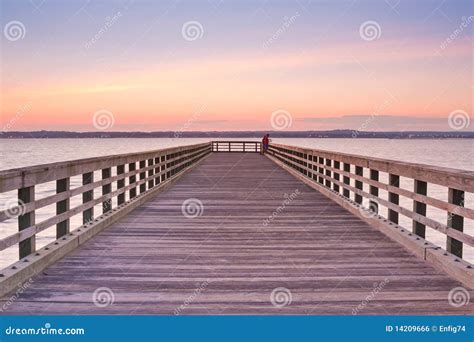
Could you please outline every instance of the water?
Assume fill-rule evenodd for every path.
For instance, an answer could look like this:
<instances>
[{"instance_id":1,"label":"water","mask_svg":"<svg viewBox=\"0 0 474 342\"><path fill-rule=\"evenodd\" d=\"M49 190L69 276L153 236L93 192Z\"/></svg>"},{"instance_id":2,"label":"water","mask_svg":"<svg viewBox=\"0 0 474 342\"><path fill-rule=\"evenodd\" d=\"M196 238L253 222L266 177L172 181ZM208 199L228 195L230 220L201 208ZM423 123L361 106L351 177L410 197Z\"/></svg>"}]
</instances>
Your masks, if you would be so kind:
<instances>
[{"instance_id":1,"label":"water","mask_svg":"<svg viewBox=\"0 0 474 342\"><path fill-rule=\"evenodd\" d=\"M144 151L205 142L211 139L176 139L166 138L144 139L123 138L123 139L23 139L0 140L0 170L61 161L116 154ZM283 139L275 138L271 142L303 147L349 153L374 157L469 170L474 170L474 149L472 140L416 140L362 139ZM16 245L0 252L0 269L16 260L18 252ZM55 226L37 234L37 248L41 248L55 239ZM56 189L53 181L36 187L36 199L52 195ZM17 230L16 220L9 220L0 223L0 238L4 238ZM444 187L429 185L428 196L447 201L447 191ZM36 211L36 223L55 215L55 204ZM440 246L445 247L445 236L432 229L427 229L427 239ZM427 216L445 224L446 220L446 212L428 207ZM16 198L16 191L0 194L0 206ZM472 263L474 259L474 248L465 246L464 258ZM474 236L474 221L465 220L465 232ZM474 208L474 194L466 194L465 207ZM80 214L71 218L71 230L82 224ZM413 206L413 201L400 197L400 205L411 210ZM401 187L413 190L413 181L402 178ZM411 221L400 214L400 224L411 230ZM81 186L81 177L71 177L71 188ZM81 196L76 196L71 199L71 208L81 204ZM380 178L381 182L387 182L387 174L381 173ZM259 140L245 138L235 139L214 139L215 140ZM387 193L381 190L379 195L386 199ZM101 206L96 206L95 213L101 213ZM100 190L96 189L94 196L100 196ZM364 175L368 176L368 169ZM96 177L100 178L98 172Z\"/></svg>"}]
</instances>

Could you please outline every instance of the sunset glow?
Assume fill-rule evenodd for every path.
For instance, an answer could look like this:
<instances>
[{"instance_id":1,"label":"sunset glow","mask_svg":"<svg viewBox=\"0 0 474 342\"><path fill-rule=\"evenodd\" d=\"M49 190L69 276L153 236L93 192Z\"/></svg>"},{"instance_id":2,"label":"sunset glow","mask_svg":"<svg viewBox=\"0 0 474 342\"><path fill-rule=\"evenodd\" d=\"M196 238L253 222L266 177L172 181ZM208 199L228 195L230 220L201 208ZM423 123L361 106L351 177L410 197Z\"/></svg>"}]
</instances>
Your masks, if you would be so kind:
<instances>
[{"instance_id":1,"label":"sunset glow","mask_svg":"<svg viewBox=\"0 0 474 342\"><path fill-rule=\"evenodd\" d=\"M388 117L366 130L448 129L447 118L452 111L459 110L472 114L472 42L474 22L470 20L473 10L468 0L439 5L437 1L402 2L394 9L384 2L369 1L362 3L343 1L309 3L305 5L283 1L271 6L252 3L156 3L149 1L96 2L86 5L80 1L46 1L39 9L27 1L2 1L2 27L15 19L25 26L24 38L13 41L2 35L2 125L10 130L61 130L94 131L93 116L99 110L109 111L114 117L113 131L129 130L134 131L171 130L179 128L191 118L195 119L190 130L249 130L272 129L270 117L275 110L291 112L292 124L289 130L353 128L364 118L375 114ZM187 39L183 35L183 24L192 20L202 24L202 37ZM379 37L366 39L362 36L361 24L373 20L380 26ZM460 26L462 31L447 41Z\"/></svg>"}]
</instances>

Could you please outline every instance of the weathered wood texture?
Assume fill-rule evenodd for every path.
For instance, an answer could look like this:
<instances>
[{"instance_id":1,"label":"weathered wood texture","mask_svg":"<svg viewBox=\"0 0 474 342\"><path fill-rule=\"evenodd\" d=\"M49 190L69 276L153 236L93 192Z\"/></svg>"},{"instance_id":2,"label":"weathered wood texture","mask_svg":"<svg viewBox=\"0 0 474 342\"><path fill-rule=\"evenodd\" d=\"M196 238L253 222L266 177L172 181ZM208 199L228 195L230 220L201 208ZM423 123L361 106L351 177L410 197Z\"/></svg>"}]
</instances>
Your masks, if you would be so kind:
<instances>
[{"instance_id":1,"label":"weathered wood texture","mask_svg":"<svg viewBox=\"0 0 474 342\"><path fill-rule=\"evenodd\" d=\"M259 154L214 153L178 181L172 188L145 204L33 279L32 285L6 308L5 314L273 314L474 314L473 304L455 308L448 303L448 292L461 284L411 254L402 247ZM93 303L93 292L102 287L109 288L113 293L114 303L101 308ZM281 286L291 291L291 303L282 307L272 305L271 292ZM188 214L202 213L194 218L183 216L182 204L189 199L198 206Z\"/></svg>"},{"instance_id":2,"label":"weathered wood texture","mask_svg":"<svg viewBox=\"0 0 474 342\"><path fill-rule=\"evenodd\" d=\"M464 231L464 219L474 219L474 209L464 206L464 194L474 192L474 172L412 163L367 157L275 144L271 144L268 153L277 159L306 177L310 177L310 173L317 168L325 182L320 181L325 187L334 191L350 200L352 192L355 203L363 204L364 198L369 200L368 209L375 214L380 214L394 223L398 223L398 213L412 220L413 233L424 238L426 227L436 230L446 236L446 245L440 246L460 258L463 258L463 245L474 247L474 236ZM426 195L430 185L444 186L449 198L447 202ZM446 221L442 222L426 216L428 206L441 210L446 212ZM400 188L398 183L401 176L410 179L414 182L414 191ZM399 205L399 195L413 201L413 211ZM381 173L386 173L389 177L389 185L378 180ZM379 189L388 191L389 197L379 196ZM364 168L369 171L370 177L364 177ZM345 182L340 181L340 174L347 178ZM345 170L340 169L341 162L346 165ZM364 185L369 186L369 192L364 191ZM385 207L386 213L382 212L380 207ZM353 164L355 173L350 171Z\"/></svg>"},{"instance_id":3,"label":"weathered wood texture","mask_svg":"<svg viewBox=\"0 0 474 342\"><path fill-rule=\"evenodd\" d=\"M128 200L137 197L137 187L143 193L195 163L212 151L210 143L205 143L144 152L84 159L41 165L10 170L0 171L0 192L18 190L18 203L11 207L5 205L0 212L0 222L17 217L18 221L19 231L0 239L0 252L14 245L19 245L19 260L35 252L35 246L36 234L41 232L53 225L57 226L58 239L69 231L69 222L71 217L82 213L83 219L83 224L93 221L96 216L94 212L94 206L102 203L102 213L112 210L112 198L117 197L118 204L124 203L127 189L129 193ZM55 195L45 197L35 201L35 186L55 179L57 191ZM47 218L35 224L35 211L55 203L57 207L56 215ZM70 177L82 174L82 186L74 189L69 189ZM70 198L82 194L83 204L73 208L69 207ZM102 171L102 179L94 181L94 171ZM102 189L102 196L94 198L94 191L97 187ZM116 167L117 175L111 178L111 167ZM128 162L128 172L124 173L124 161ZM112 185L116 181L118 189L112 192ZM156 174L151 170L161 168L160 172ZM130 180L125 188L125 177ZM145 160L149 161L148 167Z\"/></svg>"}]
</instances>

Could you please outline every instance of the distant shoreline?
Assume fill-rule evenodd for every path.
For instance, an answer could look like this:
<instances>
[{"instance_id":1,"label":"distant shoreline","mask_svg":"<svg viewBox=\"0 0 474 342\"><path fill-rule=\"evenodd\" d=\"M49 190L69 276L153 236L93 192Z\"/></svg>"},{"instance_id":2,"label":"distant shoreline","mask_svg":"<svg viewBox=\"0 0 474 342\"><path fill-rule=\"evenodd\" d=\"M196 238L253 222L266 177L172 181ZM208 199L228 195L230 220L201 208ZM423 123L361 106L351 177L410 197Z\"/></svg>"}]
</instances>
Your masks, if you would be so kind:
<instances>
[{"instance_id":1,"label":"distant shoreline","mask_svg":"<svg viewBox=\"0 0 474 342\"><path fill-rule=\"evenodd\" d=\"M405 139L474 139L474 131L417 131L395 132L366 132L354 130L332 130L330 131L239 131L181 132L166 131L160 132L108 132L104 131L86 132L46 131L38 131L22 132L18 131L6 132L0 132L0 139L53 139L68 138L75 139L100 138L104 139L123 138L205 138L209 139L216 138L261 138L264 134L269 133L271 137L276 138L352 138Z\"/></svg>"}]
</instances>

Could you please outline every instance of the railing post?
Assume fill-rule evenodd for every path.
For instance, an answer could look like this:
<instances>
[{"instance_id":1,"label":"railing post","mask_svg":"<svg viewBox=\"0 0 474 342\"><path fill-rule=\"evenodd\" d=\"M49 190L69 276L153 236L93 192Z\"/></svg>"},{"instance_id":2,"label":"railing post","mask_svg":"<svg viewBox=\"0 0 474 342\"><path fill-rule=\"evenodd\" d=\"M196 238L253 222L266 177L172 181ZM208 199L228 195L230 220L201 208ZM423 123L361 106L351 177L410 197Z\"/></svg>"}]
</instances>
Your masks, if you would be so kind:
<instances>
[{"instance_id":1,"label":"railing post","mask_svg":"<svg viewBox=\"0 0 474 342\"><path fill-rule=\"evenodd\" d=\"M349 189L344 187L343 191L343 195L344 197L349 198L350 196L350 191ZM351 165L348 163L344 163L343 166L344 171L350 173L350 169ZM348 176L343 176L343 180L344 184L349 185L350 185L350 177Z\"/></svg>"},{"instance_id":2,"label":"railing post","mask_svg":"<svg viewBox=\"0 0 474 342\"><path fill-rule=\"evenodd\" d=\"M309 176L308 169L307 171L308 164L307 159L308 161L308 155L306 153L302 153L302 157L304 160L303 164L304 170L303 168L303 173L305 176Z\"/></svg>"},{"instance_id":3,"label":"railing post","mask_svg":"<svg viewBox=\"0 0 474 342\"><path fill-rule=\"evenodd\" d=\"M369 200L369 208L373 213L378 214L378 202L374 200ZM377 170L370 169L370 179L375 181L379 181L379 171ZM379 188L375 186L371 185L369 185L369 191L371 195L373 195L377 197L379 196Z\"/></svg>"},{"instance_id":4,"label":"railing post","mask_svg":"<svg viewBox=\"0 0 474 342\"><path fill-rule=\"evenodd\" d=\"M32 253L36 250L36 236L34 235L30 237L23 240L19 242L19 258L21 259L26 256ZM35 200L35 190L34 186L18 189L18 200L20 206ZM35 212L31 210L31 212L18 216L18 224L19 232L35 224Z\"/></svg>"},{"instance_id":5,"label":"railing post","mask_svg":"<svg viewBox=\"0 0 474 342\"><path fill-rule=\"evenodd\" d=\"M340 168L340 162L335 160L334 161L333 166L334 168L339 170ZM340 179L340 174L336 172L333 173L333 178L337 181L341 180ZM339 189L340 189L339 185L335 183L333 183L333 190L339 193Z\"/></svg>"},{"instance_id":6,"label":"railing post","mask_svg":"<svg viewBox=\"0 0 474 342\"><path fill-rule=\"evenodd\" d=\"M136 188L134 185L129 191L129 198L131 199L135 197L136 197ZM129 167L128 168L129 172L135 171L136 169L136 162L132 162L134 163L129 163ZM130 185L136 182L136 174L129 176L129 185Z\"/></svg>"},{"instance_id":7,"label":"railing post","mask_svg":"<svg viewBox=\"0 0 474 342\"><path fill-rule=\"evenodd\" d=\"M69 233L70 229L70 220L68 217L65 221L59 222L56 226L56 237L57 239ZM56 181L56 193L58 194L64 192L69 191L70 187L70 178L65 178ZM56 203L56 214L58 215L67 212L70 208L70 201L69 197L65 199Z\"/></svg>"},{"instance_id":8,"label":"railing post","mask_svg":"<svg viewBox=\"0 0 474 342\"><path fill-rule=\"evenodd\" d=\"M125 201L125 191L117 196L117 204L120 205L124 203ZM121 175L125 173L125 165L118 165L117 168L117 175ZM117 189L121 189L121 188L125 187L125 178L124 178L117 181Z\"/></svg>"},{"instance_id":9,"label":"railing post","mask_svg":"<svg viewBox=\"0 0 474 342\"><path fill-rule=\"evenodd\" d=\"M112 210L112 200L111 198L104 201L103 200L102 207L102 212L105 213ZM102 169L102 181L111 177L111 168L104 168L106 169ZM110 193L112 188L112 184L110 183L102 186L102 195L105 195Z\"/></svg>"},{"instance_id":10,"label":"railing post","mask_svg":"<svg viewBox=\"0 0 474 342\"><path fill-rule=\"evenodd\" d=\"M424 238L426 229L425 225L415 220L413 220L412 230L414 234ZM427 183L423 181L415 180L414 183L414 192L423 195L427 195ZM414 212L423 216L426 216L426 204L413 200L413 212Z\"/></svg>"},{"instance_id":11,"label":"railing post","mask_svg":"<svg viewBox=\"0 0 474 342\"><path fill-rule=\"evenodd\" d=\"M146 171L143 171L144 168L146 168L146 162L147 161L143 160L139 162L139 167L142 171L140 173L140 181L142 181L146 179ZM140 193L142 193L146 191L146 182L140 184L139 189L140 187Z\"/></svg>"},{"instance_id":12,"label":"railing post","mask_svg":"<svg viewBox=\"0 0 474 342\"><path fill-rule=\"evenodd\" d=\"M463 244L462 242L451 237L447 236L446 250L451 253L462 259L463 253ZM462 232L464 225L464 217L456 214L455 209L452 213L448 212L447 226L454 229ZM456 205L464 208L464 191L459 190L455 189L449 188L448 193L448 202Z\"/></svg>"},{"instance_id":13,"label":"railing post","mask_svg":"<svg viewBox=\"0 0 474 342\"><path fill-rule=\"evenodd\" d=\"M154 172L155 176L160 173L160 158L159 156L154 158L154 163L155 167ZM155 186L159 184L160 184L161 178L162 177L158 175L158 177L155 177L154 182L155 182Z\"/></svg>"},{"instance_id":14,"label":"railing post","mask_svg":"<svg viewBox=\"0 0 474 342\"><path fill-rule=\"evenodd\" d=\"M166 179L166 155L164 155L160 157L161 159L160 165L161 173L161 182L164 182Z\"/></svg>"},{"instance_id":15,"label":"railing post","mask_svg":"<svg viewBox=\"0 0 474 342\"><path fill-rule=\"evenodd\" d=\"M389 208L388 211L388 220L394 223L397 224L399 223L399 216L398 212ZM399 187L400 178L398 175L390 174L389 175L389 184L394 187ZM388 198L389 202L395 204L395 205L399 205L399 195L395 193L391 192L388 193Z\"/></svg>"},{"instance_id":16,"label":"railing post","mask_svg":"<svg viewBox=\"0 0 474 342\"><path fill-rule=\"evenodd\" d=\"M324 170L323 166L324 162L324 158L322 157L318 157L318 163L319 165L318 170L319 176L318 181L320 184L324 184L324 178L321 176L324 174Z\"/></svg>"},{"instance_id":17,"label":"railing post","mask_svg":"<svg viewBox=\"0 0 474 342\"><path fill-rule=\"evenodd\" d=\"M168 163L168 160L171 159L170 156L170 154L166 154L165 157L165 161L166 161L165 165L166 165L165 167L167 171L166 170L166 179L170 178L171 176L171 171L168 171L171 167L171 163Z\"/></svg>"},{"instance_id":18,"label":"railing post","mask_svg":"<svg viewBox=\"0 0 474 342\"><path fill-rule=\"evenodd\" d=\"M327 158L325 160L325 165L331 167L332 161L331 159ZM331 188L331 182L330 180L326 178L325 182L325 186L329 188ZM332 177L331 176L331 170L327 169L326 169L325 173L328 178Z\"/></svg>"},{"instance_id":19,"label":"railing post","mask_svg":"<svg viewBox=\"0 0 474 342\"><path fill-rule=\"evenodd\" d=\"M363 176L363 167L359 166L355 166L355 174L358 176ZM362 203L363 198L362 195L355 193L355 202L359 204L363 204ZM361 190L363 190L363 185L362 181L356 180L355 181L355 188Z\"/></svg>"},{"instance_id":20,"label":"railing post","mask_svg":"<svg viewBox=\"0 0 474 342\"><path fill-rule=\"evenodd\" d=\"M89 208L83 211L83 224L85 224L93 220L94 214L94 207ZM82 176L82 184L85 185L93 183L94 176L94 172L87 172L89 173L84 173ZM93 190L91 190L83 192L82 197L82 201L84 205L88 202L93 200Z\"/></svg>"},{"instance_id":21,"label":"railing post","mask_svg":"<svg viewBox=\"0 0 474 342\"><path fill-rule=\"evenodd\" d=\"M154 174L154 168L150 168L148 172L148 189L150 189L154 187L155 183L153 178L152 178ZM152 158L150 159L148 159L148 167L153 167L154 165L154 159Z\"/></svg>"}]
</instances>

